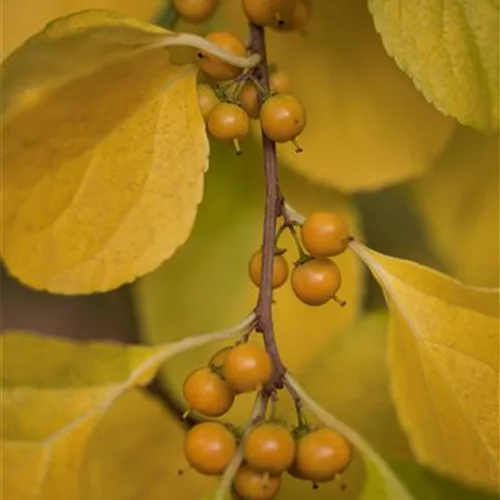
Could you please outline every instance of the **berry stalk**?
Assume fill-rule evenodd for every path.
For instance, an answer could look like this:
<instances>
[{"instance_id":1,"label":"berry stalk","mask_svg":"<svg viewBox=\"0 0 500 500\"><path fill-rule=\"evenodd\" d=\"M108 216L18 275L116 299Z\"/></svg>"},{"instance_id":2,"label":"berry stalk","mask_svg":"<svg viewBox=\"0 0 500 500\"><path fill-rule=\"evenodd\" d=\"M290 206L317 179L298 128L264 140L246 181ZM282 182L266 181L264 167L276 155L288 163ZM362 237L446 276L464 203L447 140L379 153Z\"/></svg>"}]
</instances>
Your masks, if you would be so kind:
<instances>
[{"instance_id":1,"label":"berry stalk","mask_svg":"<svg viewBox=\"0 0 500 500\"><path fill-rule=\"evenodd\" d=\"M276 342L272 314L273 292L272 282L275 241L276 223L281 211L281 197L279 187L276 144L262 132L263 156L266 184L265 209L263 233L262 258L261 281L256 309L257 321L257 330L262 332L266 348L273 362L274 368L274 375L267 388L270 392L275 388L281 388L286 370L280 357ZM253 73L254 78L266 93L269 91L269 74L266 51L265 32L263 27L250 23L250 51L261 56L261 62L254 68Z\"/></svg>"}]
</instances>

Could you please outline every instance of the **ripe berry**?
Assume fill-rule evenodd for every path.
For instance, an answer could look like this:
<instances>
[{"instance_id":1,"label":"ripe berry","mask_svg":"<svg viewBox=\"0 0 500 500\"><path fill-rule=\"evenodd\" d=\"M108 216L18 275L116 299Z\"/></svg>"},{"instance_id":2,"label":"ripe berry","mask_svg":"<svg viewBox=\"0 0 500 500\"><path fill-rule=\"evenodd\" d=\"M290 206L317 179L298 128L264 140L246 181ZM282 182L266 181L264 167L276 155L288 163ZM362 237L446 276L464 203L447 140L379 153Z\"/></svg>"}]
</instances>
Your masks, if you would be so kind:
<instances>
[{"instance_id":1,"label":"ripe berry","mask_svg":"<svg viewBox=\"0 0 500 500\"><path fill-rule=\"evenodd\" d=\"M206 52L200 52L200 58L199 67L206 75L215 80L230 80L235 78L241 73L242 69L224 61L218 57ZM206 39L232 54L242 57L246 57L246 50L244 45L237 37L230 33L226 32L213 32L206 36Z\"/></svg>"},{"instance_id":2,"label":"ripe berry","mask_svg":"<svg viewBox=\"0 0 500 500\"><path fill-rule=\"evenodd\" d=\"M260 472L267 472L271 474L278 474L288 469L292 464L294 459L296 446L295 441L289 430L279 424L271 423L264 423L250 430L243 443L244 458L247 464L253 469Z\"/></svg>"},{"instance_id":3,"label":"ripe berry","mask_svg":"<svg viewBox=\"0 0 500 500\"><path fill-rule=\"evenodd\" d=\"M192 427L186 434L184 444L184 451L186 458L191 466L200 473L207 475L217 475L222 474L235 454L236 450L236 439L230 430L222 424L215 422L203 422Z\"/></svg>"},{"instance_id":4,"label":"ripe berry","mask_svg":"<svg viewBox=\"0 0 500 500\"><path fill-rule=\"evenodd\" d=\"M274 255L273 261L273 265L272 288L280 288L286 281L289 274L288 264L283 255ZM252 256L249 262L249 275L252 282L258 287L260 286L261 278L262 258L262 254L261 250L257 250Z\"/></svg>"},{"instance_id":5,"label":"ripe berry","mask_svg":"<svg viewBox=\"0 0 500 500\"><path fill-rule=\"evenodd\" d=\"M276 142L285 142L294 140L304 129L306 124L306 114L305 109L299 100L295 97L289 94L276 94L268 98L263 104L261 108L260 119L262 128L267 137Z\"/></svg>"},{"instance_id":6,"label":"ripe berry","mask_svg":"<svg viewBox=\"0 0 500 500\"><path fill-rule=\"evenodd\" d=\"M336 475L344 470L349 464L352 458L352 450L351 446L343 436L331 429L325 428L313 431L298 439L295 460L292 468L297 471L300 477L315 482L325 482L334 479Z\"/></svg>"},{"instance_id":7,"label":"ripe berry","mask_svg":"<svg viewBox=\"0 0 500 500\"><path fill-rule=\"evenodd\" d=\"M173 0L173 5L181 17L187 21L193 23L200 23L206 21L215 11L218 5L218 0Z\"/></svg>"},{"instance_id":8,"label":"ripe berry","mask_svg":"<svg viewBox=\"0 0 500 500\"><path fill-rule=\"evenodd\" d=\"M269 84L270 90L274 92L284 94L292 92L292 84L290 76L286 73L282 71L277 71L270 75Z\"/></svg>"},{"instance_id":9,"label":"ripe berry","mask_svg":"<svg viewBox=\"0 0 500 500\"><path fill-rule=\"evenodd\" d=\"M258 118L260 113L260 105L259 92L255 84L251 81L247 81L243 86L239 94L239 101L241 106L247 113L251 118Z\"/></svg>"},{"instance_id":10,"label":"ripe berry","mask_svg":"<svg viewBox=\"0 0 500 500\"><path fill-rule=\"evenodd\" d=\"M243 343L234 347L228 354L224 363L223 370L225 379L229 386L237 393L253 391L260 386L266 384L271 378L273 371L272 361L267 352L261 347L257 345L249 343Z\"/></svg>"},{"instance_id":11,"label":"ripe berry","mask_svg":"<svg viewBox=\"0 0 500 500\"><path fill-rule=\"evenodd\" d=\"M271 475L259 473L253 470L247 465L243 464L239 469L233 481L233 487L235 491L241 498L251 500L272 500L277 494L281 485L281 476L277 475Z\"/></svg>"},{"instance_id":12,"label":"ripe berry","mask_svg":"<svg viewBox=\"0 0 500 500\"><path fill-rule=\"evenodd\" d=\"M242 0L242 8L247 18L254 23L261 26L272 26L277 27L285 22L292 22L294 14L296 0Z\"/></svg>"},{"instance_id":13,"label":"ripe berry","mask_svg":"<svg viewBox=\"0 0 500 500\"><path fill-rule=\"evenodd\" d=\"M312 255L318 257L326 257L338 255L346 250L349 242L349 229L345 221L338 214L331 212L323 212L319 211L311 214L302 225L301 232L301 239L305 249Z\"/></svg>"},{"instance_id":14,"label":"ripe berry","mask_svg":"<svg viewBox=\"0 0 500 500\"><path fill-rule=\"evenodd\" d=\"M330 260L323 258L315 258L297 266L292 270L291 282L292 288L296 296L303 302L312 306L318 306L323 304L334 297L341 285L341 275L338 266Z\"/></svg>"},{"instance_id":15,"label":"ripe berry","mask_svg":"<svg viewBox=\"0 0 500 500\"><path fill-rule=\"evenodd\" d=\"M221 102L214 107L208 117L207 126L208 132L216 139L233 141L237 152L240 153L239 140L243 138L249 133L250 127L250 120L248 114L239 106L233 103Z\"/></svg>"},{"instance_id":16,"label":"ripe berry","mask_svg":"<svg viewBox=\"0 0 500 500\"><path fill-rule=\"evenodd\" d=\"M213 89L209 85L205 84L199 84L197 87L198 102L203 118L206 123L210 113L213 109L220 101Z\"/></svg>"},{"instance_id":17,"label":"ripe berry","mask_svg":"<svg viewBox=\"0 0 500 500\"><path fill-rule=\"evenodd\" d=\"M208 363L210 367L215 368L221 368L223 365L228 354L232 348L232 346L228 346L230 347L225 347L216 352L210 359Z\"/></svg>"},{"instance_id":18,"label":"ripe berry","mask_svg":"<svg viewBox=\"0 0 500 500\"><path fill-rule=\"evenodd\" d=\"M215 417L221 416L229 410L234 400L234 394L227 384L218 374L213 372L210 368L199 368L191 373L186 379L183 386L183 394L186 401L191 409L206 416Z\"/></svg>"},{"instance_id":19,"label":"ripe berry","mask_svg":"<svg viewBox=\"0 0 500 500\"><path fill-rule=\"evenodd\" d=\"M310 19L312 14L312 6L310 0L297 0L295 4L294 10L292 14L283 22L273 27L283 31L297 31L301 30L306 26Z\"/></svg>"}]
</instances>

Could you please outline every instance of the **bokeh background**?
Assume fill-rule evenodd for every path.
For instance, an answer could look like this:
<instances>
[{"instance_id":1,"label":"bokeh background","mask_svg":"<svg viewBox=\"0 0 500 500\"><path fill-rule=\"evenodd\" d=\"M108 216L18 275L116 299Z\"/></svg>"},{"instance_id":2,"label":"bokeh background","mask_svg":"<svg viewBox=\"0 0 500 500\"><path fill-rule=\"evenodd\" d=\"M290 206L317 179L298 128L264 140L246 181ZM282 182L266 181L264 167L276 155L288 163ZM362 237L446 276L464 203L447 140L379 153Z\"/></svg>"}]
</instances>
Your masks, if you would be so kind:
<instances>
[{"instance_id":1,"label":"bokeh background","mask_svg":"<svg viewBox=\"0 0 500 500\"><path fill-rule=\"evenodd\" d=\"M283 193L294 207L306 214L316 208L335 209L345 214L357 236L377 251L423 263L476 286L499 286L498 134L480 134L441 114L419 94L410 79L385 52L363 0L316 1L316 13L306 35L270 36L271 61L292 75L297 95L308 107L310 127L301 142L306 152L298 159L291 148L280 148ZM76 297L57 296L28 289L1 270L1 330L19 329L80 339L112 339L128 343L162 342L226 327L240 320L253 305L257 294L246 277L246 262L260 240L264 186L257 134L243 143L244 153L240 160L226 145L212 144L210 171L206 177L205 196L190 240L161 268L136 283L108 293ZM366 436L380 450L394 457L411 458L410 450L390 402L385 362L386 316L381 291L352 254L339 258L344 278L342 293L349 305L341 311L335 304L312 310L298 303L288 289L276 292L276 316L278 338L285 362L318 400ZM83 9L103 8L162 23L170 6L163 0L45 0L2 0L2 59L53 18ZM211 351L202 349L171 361L154 388L154 393L174 412L181 382L190 369L204 362ZM203 28L180 23L175 29L204 33L227 25L243 35L244 25L236 0L223 0L220 12ZM336 483L322 488L313 498L356 498L363 467L357 461L344 478L349 490L343 494ZM188 499L206 484L171 476L179 500ZM306 498L309 486L287 482L283 498ZM233 415L240 419L248 409L248 400Z\"/></svg>"}]
</instances>

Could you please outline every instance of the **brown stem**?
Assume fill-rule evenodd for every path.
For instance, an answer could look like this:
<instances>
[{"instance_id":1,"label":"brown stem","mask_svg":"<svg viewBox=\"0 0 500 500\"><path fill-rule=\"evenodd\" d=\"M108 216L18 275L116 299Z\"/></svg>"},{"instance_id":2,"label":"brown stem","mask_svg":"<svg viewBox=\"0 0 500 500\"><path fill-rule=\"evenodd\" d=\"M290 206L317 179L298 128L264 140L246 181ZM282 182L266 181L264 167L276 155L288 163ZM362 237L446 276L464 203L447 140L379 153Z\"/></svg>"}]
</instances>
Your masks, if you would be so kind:
<instances>
[{"instance_id":1,"label":"brown stem","mask_svg":"<svg viewBox=\"0 0 500 500\"><path fill-rule=\"evenodd\" d=\"M276 223L281 211L281 198L278 179L276 145L263 132L262 136L263 148L263 156L266 184L265 213L264 220L262 254L261 284L256 308L257 322L257 330L262 332L266 348L273 361L274 369L274 377L267 389L271 391L275 388L280 388L284 385L282 380L286 370L281 360L277 346L274 331L272 315L273 292L272 285L273 265L275 246L275 239ZM253 75L265 91L269 92L269 73L267 63L265 32L263 28L250 22L250 49L261 56L261 62L253 71Z\"/></svg>"}]
</instances>

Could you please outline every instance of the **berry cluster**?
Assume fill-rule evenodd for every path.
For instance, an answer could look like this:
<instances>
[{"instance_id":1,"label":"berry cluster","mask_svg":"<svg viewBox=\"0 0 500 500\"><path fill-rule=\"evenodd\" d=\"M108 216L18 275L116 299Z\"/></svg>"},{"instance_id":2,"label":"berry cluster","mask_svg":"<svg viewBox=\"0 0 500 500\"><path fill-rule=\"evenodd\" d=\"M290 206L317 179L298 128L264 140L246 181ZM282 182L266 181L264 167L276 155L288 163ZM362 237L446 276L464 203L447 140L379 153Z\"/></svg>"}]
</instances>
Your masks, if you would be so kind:
<instances>
[{"instance_id":1,"label":"berry cluster","mask_svg":"<svg viewBox=\"0 0 500 500\"><path fill-rule=\"evenodd\" d=\"M238 154L240 154L239 141L249 134L251 119L259 119L262 129L268 138L276 142L282 143L292 141L295 145L298 152L302 151L296 142L297 137L304 130L306 123L306 115L304 107L299 100L290 93L291 86L289 77L286 73L278 71L270 76L270 91L267 95L259 90L258 85L250 78L242 84L232 83L226 88L219 85L214 88L206 83L198 84L198 98L200 109L210 135L214 138L221 141L232 141ZM213 58L205 58L201 64L209 62L213 62ZM235 87L232 93L230 87ZM221 74L226 70L220 69Z\"/></svg>"},{"instance_id":2,"label":"berry cluster","mask_svg":"<svg viewBox=\"0 0 500 500\"><path fill-rule=\"evenodd\" d=\"M239 445L243 449L243 462L233 480L233 491L235 498L249 500L266 500L274 498L280 489L282 474L286 472L299 479L313 482L314 485L335 479L349 464L352 458L352 448L345 438L333 430L326 428L315 429L303 421L296 427L290 430L283 422L272 419L261 421L253 426L246 432L242 433L221 422L207 421L195 425L187 432L184 443L184 453L191 467L205 475L222 475L235 455Z\"/></svg>"},{"instance_id":3,"label":"berry cluster","mask_svg":"<svg viewBox=\"0 0 500 500\"><path fill-rule=\"evenodd\" d=\"M228 347L216 353L210 360L207 367L198 368L186 378L183 388L183 395L190 409L202 415L213 417L219 417L226 413L231 407L237 394L253 391L265 385L270 381L273 369L272 362L266 350L255 344L247 342L243 342L233 347Z\"/></svg>"},{"instance_id":4,"label":"berry cluster","mask_svg":"<svg viewBox=\"0 0 500 500\"><path fill-rule=\"evenodd\" d=\"M314 306L322 305L330 300L334 300L342 305L344 304L336 295L341 285L341 275L339 267L329 258L340 254L346 250L350 239L348 226L342 218L336 213L319 211L311 214L301 226L301 246L297 246L301 257L295 262L291 277L291 286L296 296L307 305ZM286 281L289 275L289 269L282 250L276 250L274 257L272 287L276 288L281 287ZM260 250L252 255L249 264L249 275L251 280L256 286L260 286L260 279L262 260L262 255ZM295 237L295 228L284 223L283 229L289 228Z\"/></svg>"},{"instance_id":5,"label":"berry cluster","mask_svg":"<svg viewBox=\"0 0 500 500\"><path fill-rule=\"evenodd\" d=\"M209 83L203 83L198 86L199 105L209 133L214 138L221 141L232 141L238 154L240 153L239 141L249 133L251 119L258 119L264 133L270 140L280 143L292 141L299 153L301 149L295 141L306 127L306 114L304 106L292 93L292 85L289 77L285 72L277 71L269 77L269 91L263 88L249 70L245 72L240 68L233 65L212 54L201 51L199 55L199 68ZM258 25L272 27L279 30L291 30L302 29L309 19L311 5L303 0L243 0L242 7L248 19ZM234 56L244 57L247 53L247 49L241 40L231 33L223 31L209 33L205 38Z\"/></svg>"},{"instance_id":6,"label":"berry cluster","mask_svg":"<svg viewBox=\"0 0 500 500\"><path fill-rule=\"evenodd\" d=\"M326 428L314 428L305 424L290 430L281 421L267 420L254 425L243 437L226 425L220 422L209 421L196 424L186 434L184 445L185 455L191 467L205 475L219 475L223 473L235 455L237 449L241 444L243 451L243 463L238 470L233 480L233 488L236 498L248 500L270 500L276 496L281 486L281 475L286 472L298 479L310 481L315 485L336 479L350 463L352 458L352 448L346 439L334 430Z\"/></svg>"},{"instance_id":7,"label":"berry cluster","mask_svg":"<svg viewBox=\"0 0 500 500\"><path fill-rule=\"evenodd\" d=\"M311 0L242 0L241 3L242 8L248 20L260 26L286 31L295 30L302 30L310 19L312 9ZM173 0L173 5L180 16L187 21L193 23L201 23L209 19L218 7L219 0Z\"/></svg>"},{"instance_id":8,"label":"berry cluster","mask_svg":"<svg viewBox=\"0 0 500 500\"><path fill-rule=\"evenodd\" d=\"M341 285L341 270L331 258L345 251L351 238L347 224L338 214L329 212L314 212L300 225L291 218L284 198L280 193L277 173L267 175L266 182L275 183L274 199L266 201L266 228L278 229L277 233L265 232L263 248L252 255L248 266L249 278L261 291L254 314L256 319L250 328L263 335L265 347L249 341L254 331L243 333L238 342L217 352L204 367L197 368L187 376L183 386L183 395L188 408L185 415L192 411L198 415L197 422L185 435L184 453L191 467L204 475L217 476L233 470L242 461L232 480L232 494L235 499L264 500L276 498L284 473L316 484L333 480L348 466L352 458L352 447L344 437L332 429L315 427L306 422L300 399L289 382L275 342L270 311L272 300L268 291L284 286L290 275L291 287L297 298L307 305L319 306L332 300L345 305L336 295ZM228 61L247 56L248 50L244 43L232 33L219 31L208 34L206 39L230 55L225 59L205 50L197 54L201 81L198 85L198 102L208 133L216 140L232 142L237 153L241 153L239 141L249 134L252 120L258 120L264 137L265 158L269 171L277 169L276 149L271 144L292 142L297 152L302 151L296 140L305 128L307 119L304 106L293 94L292 83L288 75L282 71L269 72L265 58L265 27L280 31L303 30L311 15L311 0L241 0L241 7L250 24L251 40L249 45L262 57L258 67L244 70ZM262 410L242 429L215 419L223 416L231 409L239 394L258 391L258 400L264 404ZM202 22L212 15L218 4L218 0L173 0L179 14L190 22ZM287 389L294 402L297 415L297 425L293 427L276 419L275 406L281 389ZM293 236L299 255L290 272L284 250L279 247L279 240L285 230ZM272 272L263 276L262 267L272 261ZM268 403L272 409L268 417ZM233 468L228 468L234 458Z\"/></svg>"}]
</instances>

